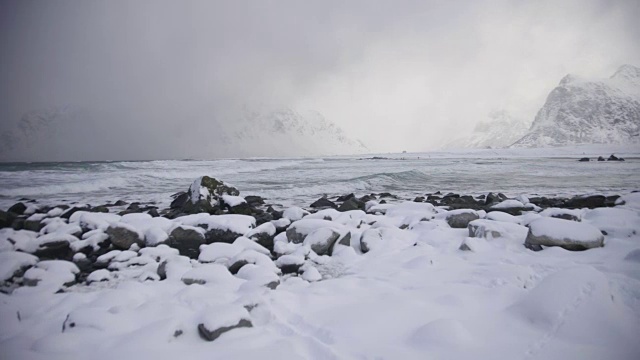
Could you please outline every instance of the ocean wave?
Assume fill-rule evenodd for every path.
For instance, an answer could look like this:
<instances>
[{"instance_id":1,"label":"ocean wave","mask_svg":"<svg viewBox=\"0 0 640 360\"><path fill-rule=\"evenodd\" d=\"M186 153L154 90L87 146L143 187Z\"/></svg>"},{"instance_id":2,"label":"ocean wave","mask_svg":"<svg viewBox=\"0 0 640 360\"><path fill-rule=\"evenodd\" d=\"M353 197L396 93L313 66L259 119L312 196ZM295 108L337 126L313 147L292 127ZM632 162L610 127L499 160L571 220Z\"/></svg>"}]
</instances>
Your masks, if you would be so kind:
<instances>
[{"instance_id":1,"label":"ocean wave","mask_svg":"<svg viewBox=\"0 0 640 360\"><path fill-rule=\"evenodd\" d=\"M127 179L120 177L109 177L101 179L88 179L74 182L56 183L44 185L18 187L0 190L0 195L8 197L16 197L25 196L29 197L38 196L74 194L108 191L121 188L125 188L130 184Z\"/></svg>"}]
</instances>

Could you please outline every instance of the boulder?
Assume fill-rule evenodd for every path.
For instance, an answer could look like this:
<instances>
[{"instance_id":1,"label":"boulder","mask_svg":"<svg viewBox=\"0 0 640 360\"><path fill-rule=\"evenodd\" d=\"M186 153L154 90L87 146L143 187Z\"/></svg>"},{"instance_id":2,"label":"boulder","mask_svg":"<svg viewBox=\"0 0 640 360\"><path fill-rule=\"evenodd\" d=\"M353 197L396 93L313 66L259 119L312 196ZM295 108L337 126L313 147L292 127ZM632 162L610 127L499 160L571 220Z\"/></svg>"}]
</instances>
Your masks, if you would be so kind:
<instances>
[{"instance_id":1,"label":"boulder","mask_svg":"<svg viewBox=\"0 0 640 360\"><path fill-rule=\"evenodd\" d=\"M215 229L207 230L204 235L206 244L215 243L217 242L232 243L239 237L244 234L237 233L230 230Z\"/></svg>"},{"instance_id":2,"label":"boulder","mask_svg":"<svg viewBox=\"0 0 640 360\"><path fill-rule=\"evenodd\" d=\"M487 196L485 200L485 205L490 205L499 203L507 199L505 195L501 193L495 194L491 192Z\"/></svg>"},{"instance_id":3,"label":"boulder","mask_svg":"<svg viewBox=\"0 0 640 360\"><path fill-rule=\"evenodd\" d=\"M364 203L354 197L347 199L343 204L339 206L337 210L341 212L356 210L364 210Z\"/></svg>"},{"instance_id":4,"label":"boulder","mask_svg":"<svg viewBox=\"0 0 640 360\"><path fill-rule=\"evenodd\" d=\"M576 251L585 250L604 246L604 237L599 229L589 224L554 218L544 217L533 221L528 225L529 229L525 243L526 247L533 250L541 250L543 246L559 246L567 250Z\"/></svg>"},{"instance_id":5,"label":"boulder","mask_svg":"<svg viewBox=\"0 0 640 360\"><path fill-rule=\"evenodd\" d=\"M584 158L581 158L577 161L582 162L588 162L591 160L587 157L582 157Z\"/></svg>"},{"instance_id":6,"label":"boulder","mask_svg":"<svg viewBox=\"0 0 640 360\"><path fill-rule=\"evenodd\" d=\"M69 241L65 240L58 241L53 241L42 244L39 247L33 254L41 259L50 259L69 260L73 258L73 254Z\"/></svg>"},{"instance_id":7,"label":"boulder","mask_svg":"<svg viewBox=\"0 0 640 360\"><path fill-rule=\"evenodd\" d=\"M27 208L28 207L24 204L25 203L19 202L10 207L7 211L8 212L13 213L17 215L23 215Z\"/></svg>"},{"instance_id":8,"label":"boulder","mask_svg":"<svg viewBox=\"0 0 640 360\"><path fill-rule=\"evenodd\" d=\"M597 160L598 161L605 161L605 159L601 156L599 156Z\"/></svg>"},{"instance_id":9,"label":"boulder","mask_svg":"<svg viewBox=\"0 0 640 360\"><path fill-rule=\"evenodd\" d=\"M304 256L298 255L283 255L276 260L276 266L281 269L282 273L285 274L293 273L297 273L304 264L305 260Z\"/></svg>"},{"instance_id":10,"label":"boulder","mask_svg":"<svg viewBox=\"0 0 640 360\"><path fill-rule=\"evenodd\" d=\"M170 207L172 209L179 209L184 207L190 199L189 194L185 192L181 192L173 195L172 196L174 200L171 202Z\"/></svg>"},{"instance_id":11,"label":"boulder","mask_svg":"<svg viewBox=\"0 0 640 360\"><path fill-rule=\"evenodd\" d=\"M245 201L249 204L254 207L265 204L264 198L254 195L250 195L245 197Z\"/></svg>"},{"instance_id":12,"label":"boulder","mask_svg":"<svg viewBox=\"0 0 640 360\"><path fill-rule=\"evenodd\" d=\"M479 215L474 211L458 211L451 214L445 217L447 222L451 228L459 228L461 229L466 228L471 221L479 219Z\"/></svg>"},{"instance_id":13,"label":"boulder","mask_svg":"<svg viewBox=\"0 0 640 360\"><path fill-rule=\"evenodd\" d=\"M611 154L609 158L608 157L607 161L624 161L624 159L622 158L617 157L613 154Z\"/></svg>"},{"instance_id":14,"label":"boulder","mask_svg":"<svg viewBox=\"0 0 640 360\"><path fill-rule=\"evenodd\" d=\"M200 252L200 246L206 243L203 233L194 228L182 226L178 226L170 233L168 245L178 250L181 255L187 256L193 259L197 259Z\"/></svg>"},{"instance_id":15,"label":"boulder","mask_svg":"<svg viewBox=\"0 0 640 360\"><path fill-rule=\"evenodd\" d=\"M111 242L115 247L124 250L128 250L131 246L135 244L142 248L145 245L144 238L140 233L130 226L123 224L116 224L109 226L105 232L108 235Z\"/></svg>"},{"instance_id":16,"label":"boulder","mask_svg":"<svg viewBox=\"0 0 640 360\"><path fill-rule=\"evenodd\" d=\"M224 309L215 309L215 311L208 311L202 322L198 324L198 332L201 338L207 341L214 341L223 334L234 329L241 328L251 328L252 325L248 311L243 307L234 305L232 306L224 306Z\"/></svg>"},{"instance_id":17,"label":"boulder","mask_svg":"<svg viewBox=\"0 0 640 360\"><path fill-rule=\"evenodd\" d=\"M329 200L326 197L322 197L311 204L310 207L315 208L337 208L337 205L333 202Z\"/></svg>"},{"instance_id":18,"label":"boulder","mask_svg":"<svg viewBox=\"0 0 640 360\"><path fill-rule=\"evenodd\" d=\"M588 208L592 209L600 207L606 207L607 198L602 195L593 195L591 196L580 196L574 197L565 201L564 206L566 208L575 209Z\"/></svg>"},{"instance_id":19,"label":"boulder","mask_svg":"<svg viewBox=\"0 0 640 360\"><path fill-rule=\"evenodd\" d=\"M316 254L321 255L329 254L341 234L338 232L329 228L319 228L306 236L303 242L304 245L308 245Z\"/></svg>"},{"instance_id":20,"label":"boulder","mask_svg":"<svg viewBox=\"0 0 640 360\"><path fill-rule=\"evenodd\" d=\"M504 200L497 204L492 205L487 211L500 211L516 216L521 215L521 211L524 209L525 205L521 202L517 200L510 199L508 200Z\"/></svg>"}]
</instances>

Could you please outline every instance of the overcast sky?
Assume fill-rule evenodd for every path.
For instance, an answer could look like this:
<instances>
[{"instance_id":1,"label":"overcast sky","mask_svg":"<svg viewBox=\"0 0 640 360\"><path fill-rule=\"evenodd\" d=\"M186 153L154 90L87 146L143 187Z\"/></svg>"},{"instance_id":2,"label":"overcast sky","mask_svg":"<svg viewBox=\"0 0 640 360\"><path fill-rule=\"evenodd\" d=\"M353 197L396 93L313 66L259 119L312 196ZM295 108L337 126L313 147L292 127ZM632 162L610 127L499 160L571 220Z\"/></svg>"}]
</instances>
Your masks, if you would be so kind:
<instances>
[{"instance_id":1,"label":"overcast sky","mask_svg":"<svg viewBox=\"0 0 640 360\"><path fill-rule=\"evenodd\" d=\"M88 111L82 122L89 128L102 129L106 126L139 135L144 133L148 142L214 119L227 121L223 114L238 106L284 106L317 110L350 134L363 140L373 151L431 150L452 134L468 131L492 110L507 110L515 117L531 121L548 93L566 73L597 77L610 76L621 63L640 64L640 1L583 0L523 1L519 0L471 1L54 1L0 1L0 117L4 129L27 112L44 107L70 105ZM84 141L66 138L59 133L60 141Z\"/></svg>"}]
</instances>

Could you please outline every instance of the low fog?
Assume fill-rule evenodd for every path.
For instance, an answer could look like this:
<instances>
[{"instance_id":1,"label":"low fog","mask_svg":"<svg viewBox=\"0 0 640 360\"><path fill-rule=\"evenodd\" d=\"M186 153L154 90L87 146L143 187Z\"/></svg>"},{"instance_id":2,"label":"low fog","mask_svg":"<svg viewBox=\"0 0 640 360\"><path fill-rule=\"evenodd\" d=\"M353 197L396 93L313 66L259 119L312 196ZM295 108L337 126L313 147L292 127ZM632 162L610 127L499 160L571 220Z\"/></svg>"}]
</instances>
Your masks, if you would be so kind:
<instances>
[{"instance_id":1,"label":"low fog","mask_svg":"<svg viewBox=\"0 0 640 360\"><path fill-rule=\"evenodd\" d=\"M260 148L248 153L234 146L233 140L218 145L220 128L233 125L247 109L281 109L315 110L344 130L347 136L362 140L372 152L436 150L454 136L469 131L492 112L505 110L515 118L531 121L549 93L568 72L589 77L607 77L624 63L640 65L640 1L498 1L3 1L0 5L0 133L27 131L15 127L23 118L61 119L59 125L31 140L34 144L9 144L26 138L2 138L6 159L37 160L75 160L197 158L262 155Z\"/></svg>"}]
</instances>

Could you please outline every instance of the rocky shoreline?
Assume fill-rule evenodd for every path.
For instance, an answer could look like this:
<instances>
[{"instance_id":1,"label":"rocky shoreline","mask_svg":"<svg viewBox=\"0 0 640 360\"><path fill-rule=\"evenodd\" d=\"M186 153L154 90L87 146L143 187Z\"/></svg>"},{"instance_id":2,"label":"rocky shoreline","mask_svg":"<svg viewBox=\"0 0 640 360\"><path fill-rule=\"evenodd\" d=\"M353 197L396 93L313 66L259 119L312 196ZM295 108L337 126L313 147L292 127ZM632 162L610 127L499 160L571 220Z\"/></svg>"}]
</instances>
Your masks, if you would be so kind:
<instances>
[{"instance_id":1,"label":"rocky shoreline","mask_svg":"<svg viewBox=\"0 0 640 360\"><path fill-rule=\"evenodd\" d=\"M500 193L475 196L435 192L408 201L388 192L358 196L351 194L321 198L304 208L297 207L281 208L258 196L240 196L240 191L206 175L195 180L186 191L174 194L170 208L160 209L153 204L127 203L123 200L96 206L41 206L31 202L19 202L0 214L0 258L1 292L8 294L22 288L32 288L51 293L71 291L80 287L125 280L150 281L176 280L186 284L205 284L232 277L246 281L247 286L276 289L283 279L293 276L312 283L332 276L322 269L334 255L347 252L359 255L390 246L414 246L418 243L406 233L423 229L455 232L465 228L468 234L457 246L460 251L479 251L485 242L504 242L505 246L514 246L536 251L556 246L573 252L605 246L607 234L606 219L616 214L604 213L598 209L616 210L628 200L637 201L639 192L622 196L528 197L524 195L511 199ZM199 323L200 337L210 341L232 328L252 326L245 313L238 321L215 329Z\"/></svg>"}]
</instances>

